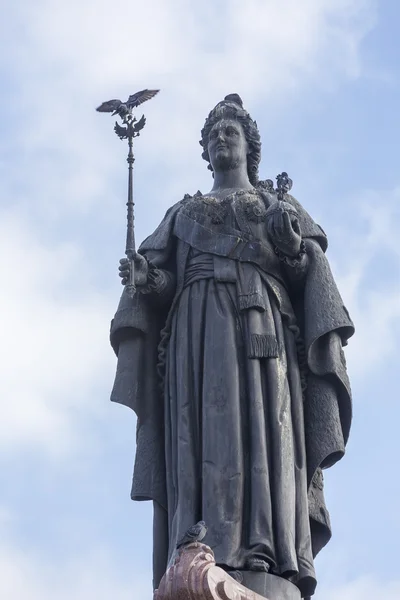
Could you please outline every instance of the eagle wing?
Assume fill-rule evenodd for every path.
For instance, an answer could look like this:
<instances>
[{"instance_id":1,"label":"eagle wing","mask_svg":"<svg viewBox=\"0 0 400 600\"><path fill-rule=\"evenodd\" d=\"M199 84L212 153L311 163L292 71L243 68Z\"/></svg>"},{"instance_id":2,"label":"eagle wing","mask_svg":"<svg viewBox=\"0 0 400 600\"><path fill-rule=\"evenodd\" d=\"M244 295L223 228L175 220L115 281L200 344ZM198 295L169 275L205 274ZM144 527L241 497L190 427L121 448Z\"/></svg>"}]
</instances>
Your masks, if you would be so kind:
<instances>
[{"instance_id":1,"label":"eagle wing","mask_svg":"<svg viewBox=\"0 0 400 600\"><path fill-rule=\"evenodd\" d=\"M108 101L104 102L98 107L95 109L99 112L112 112L116 111L120 107L122 103L121 100L117 99L113 99Z\"/></svg>"},{"instance_id":2,"label":"eagle wing","mask_svg":"<svg viewBox=\"0 0 400 600\"><path fill-rule=\"evenodd\" d=\"M121 140L129 138L128 137L128 131L127 127L123 127L118 124L118 122L115 122L114 130L115 132Z\"/></svg>"},{"instance_id":3,"label":"eagle wing","mask_svg":"<svg viewBox=\"0 0 400 600\"><path fill-rule=\"evenodd\" d=\"M135 132L140 132L138 131L142 130L146 123L146 119L144 115L135 123L134 128Z\"/></svg>"},{"instance_id":4,"label":"eagle wing","mask_svg":"<svg viewBox=\"0 0 400 600\"><path fill-rule=\"evenodd\" d=\"M138 106L144 102L154 97L160 90L152 90L146 89L138 92L134 94L129 96L127 103L126 103L129 108L133 108Z\"/></svg>"}]
</instances>

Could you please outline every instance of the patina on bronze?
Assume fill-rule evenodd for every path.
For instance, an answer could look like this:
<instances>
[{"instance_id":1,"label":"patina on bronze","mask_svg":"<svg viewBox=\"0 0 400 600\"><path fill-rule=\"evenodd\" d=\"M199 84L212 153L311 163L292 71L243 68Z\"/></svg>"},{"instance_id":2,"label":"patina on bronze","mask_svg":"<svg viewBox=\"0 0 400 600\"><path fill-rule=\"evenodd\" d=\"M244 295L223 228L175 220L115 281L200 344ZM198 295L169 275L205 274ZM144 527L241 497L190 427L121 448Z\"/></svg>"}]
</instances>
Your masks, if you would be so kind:
<instances>
[{"instance_id":1,"label":"patina on bronze","mask_svg":"<svg viewBox=\"0 0 400 600\"><path fill-rule=\"evenodd\" d=\"M124 291L111 327L111 343L119 359L111 400L130 406L138 416L137 443L132 492L132 499L154 501L154 589L159 588L157 599L170 598L172 573L194 568L197 560L178 544L200 532L207 557L204 564L215 564L227 573L219 594L205 597L229 597L228 589L239 598L254 598L272 593L274 600L313 596L316 584L314 557L330 539L331 529L323 491L323 471L343 457L351 423L351 392L342 349L355 330L335 283L325 254L327 235L290 193L292 183L285 172L277 177L277 190L271 180L259 181L258 168L261 156L260 132L237 94L230 94L210 112L201 134L202 154L214 176L211 192L188 194L168 210L159 227L141 245L134 278L137 289L132 298ZM119 270L124 285L133 277L129 261L123 258ZM203 593L188 590L177 597L201 599Z\"/></svg>"}]
</instances>

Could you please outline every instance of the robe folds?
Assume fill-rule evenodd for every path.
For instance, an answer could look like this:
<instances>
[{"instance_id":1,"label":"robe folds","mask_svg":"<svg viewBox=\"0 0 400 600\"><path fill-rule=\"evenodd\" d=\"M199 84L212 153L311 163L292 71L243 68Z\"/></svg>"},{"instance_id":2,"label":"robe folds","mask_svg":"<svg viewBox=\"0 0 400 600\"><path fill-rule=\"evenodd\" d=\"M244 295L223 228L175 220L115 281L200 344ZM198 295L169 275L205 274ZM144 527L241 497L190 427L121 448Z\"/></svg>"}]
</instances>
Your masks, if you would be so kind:
<instances>
[{"instance_id":1,"label":"robe folds","mask_svg":"<svg viewBox=\"0 0 400 600\"><path fill-rule=\"evenodd\" d=\"M245 569L252 556L269 562L272 572L292 580L306 596L312 594L316 585L313 559L331 536L329 516L324 500L322 470L331 466L343 456L351 424L351 394L342 347L353 332L353 325L336 286L325 255L327 240L323 231L293 197L286 199L296 208L305 249L305 268L281 262L268 238L262 210L276 199L271 195L261 194L256 203L244 196L215 209L200 193L186 198L171 208L160 225L139 249L155 268L166 272L169 289L158 295L137 293L130 299L124 291L111 327L111 343L118 357L117 371L111 399L134 409L138 419L132 499L154 501L165 518L165 524L155 536L156 581L163 573L179 539L191 525L203 518L209 527L206 541L213 549L217 564L229 569Z\"/></svg>"}]
</instances>

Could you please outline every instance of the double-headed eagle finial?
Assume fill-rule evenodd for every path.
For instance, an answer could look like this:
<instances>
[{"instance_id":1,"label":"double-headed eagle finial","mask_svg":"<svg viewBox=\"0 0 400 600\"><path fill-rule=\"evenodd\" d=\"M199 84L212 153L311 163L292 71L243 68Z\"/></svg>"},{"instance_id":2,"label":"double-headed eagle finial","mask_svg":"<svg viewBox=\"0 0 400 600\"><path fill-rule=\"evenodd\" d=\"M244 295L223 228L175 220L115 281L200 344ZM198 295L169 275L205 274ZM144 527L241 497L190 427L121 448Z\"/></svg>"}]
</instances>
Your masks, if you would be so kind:
<instances>
[{"instance_id":1,"label":"double-headed eagle finial","mask_svg":"<svg viewBox=\"0 0 400 600\"><path fill-rule=\"evenodd\" d=\"M111 116L119 115L126 127L122 127L116 122L114 129L117 135L122 139L132 138L138 136L140 131L144 127L146 120L143 115L138 122L132 114L132 110L136 107L155 96L160 90L154 90L144 89L134 94L130 95L127 101L123 102L118 99L113 99L102 103L96 110L99 112L111 113Z\"/></svg>"}]
</instances>

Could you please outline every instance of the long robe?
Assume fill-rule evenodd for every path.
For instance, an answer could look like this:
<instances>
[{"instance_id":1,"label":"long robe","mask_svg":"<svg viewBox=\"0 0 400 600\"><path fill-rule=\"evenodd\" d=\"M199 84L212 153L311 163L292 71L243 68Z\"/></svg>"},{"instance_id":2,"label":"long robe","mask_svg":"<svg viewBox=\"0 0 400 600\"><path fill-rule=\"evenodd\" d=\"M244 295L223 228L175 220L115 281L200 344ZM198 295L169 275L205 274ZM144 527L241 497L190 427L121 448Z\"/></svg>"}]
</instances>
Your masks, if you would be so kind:
<instances>
[{"instance_id":1,"label":"long robe","mask_svg":"<svg viewBox=\"0 0 400 600\"><path fill-rule=\"evenodd\" d=\"M324 503L321 468L329 466L342 456L350 425L350 390L341 347L354 330L325 260L326 239L324 233L294 199L289 198L298 211L301 230L307 251L306 271L281 263L269 243L262 209L275 199L263 194L255 212L253 199L244 197L218 208L200 195L189 197L171 209L157 231L143 243L141 250L155 266L168 272L169 289L158 297L137 293L132 302L124 294L111 329L111 340L119 359L112 399L132 407L138 415L137 448L132 495L134 499L154 499L165 511L167 523L163 542L158 534L154 554L170 559L177 543L189 526L203 518L208 525L207 543L212 546L218 565L242 571L253 556L270 563L272 572L294 581L305 595L312 595L315 585L313 558L330 537L329 516Z\"/></svg>"}]
</instances>

